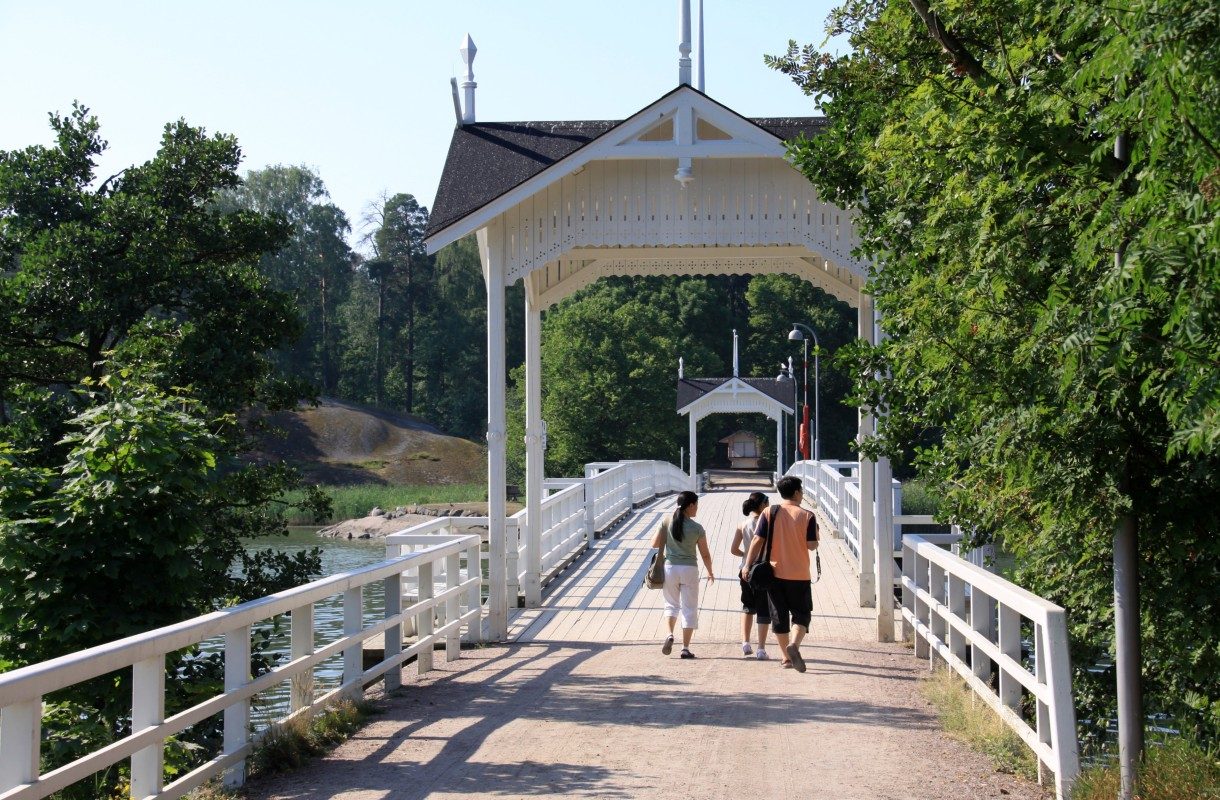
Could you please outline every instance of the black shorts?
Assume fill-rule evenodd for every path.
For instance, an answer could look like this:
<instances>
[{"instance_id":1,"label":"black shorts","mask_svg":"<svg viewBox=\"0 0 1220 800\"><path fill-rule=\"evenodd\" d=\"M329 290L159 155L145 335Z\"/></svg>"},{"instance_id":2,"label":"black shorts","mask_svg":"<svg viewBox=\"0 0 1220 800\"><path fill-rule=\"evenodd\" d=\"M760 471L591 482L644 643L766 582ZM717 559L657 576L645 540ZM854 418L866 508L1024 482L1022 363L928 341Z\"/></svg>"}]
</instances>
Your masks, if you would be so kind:
<instances>
[{"instance_id":1,"label":"black shorts","mask_svg":"<svg viewBox=\"0 0 1220 800\"><path fill-rule=\"evenodd\" d=\"M786 580L777 578L772 581L767 591L773 630L776 634L787 634L790 630L790 623L802 626L808 629L812 613L812 585L810 580Z\"/></svg>"},{"instance_id":2,"label":"black shorts","mask_svg":"<svg viewBox=\"0 0 1220 800\"><path fill-rule=\"evenodd\" d=\"M739 583L741 587L741 601L744 613L756 615L756 624L771 624L769 601L765 593L757 593L743 580L739 578Z\"/></svg>"}]
</instances>

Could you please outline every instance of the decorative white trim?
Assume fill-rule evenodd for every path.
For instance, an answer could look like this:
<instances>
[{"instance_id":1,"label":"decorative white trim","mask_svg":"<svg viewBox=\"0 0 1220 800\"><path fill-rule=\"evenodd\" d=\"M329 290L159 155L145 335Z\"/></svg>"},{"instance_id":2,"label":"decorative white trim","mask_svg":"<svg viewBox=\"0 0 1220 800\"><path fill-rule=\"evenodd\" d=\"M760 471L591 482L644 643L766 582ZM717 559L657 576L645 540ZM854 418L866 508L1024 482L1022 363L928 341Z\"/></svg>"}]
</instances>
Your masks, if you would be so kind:
<instances>
[{"instance_id":1,"label":"decorative white trim","mask_svg":"<svg viewBox=\"0 0 1220 800\"><path fill-rule=\"evenodd\" d=\"M730 110L688 86L682 86L649 105L598 138L482 207L455 221L424 241L429 254L483 227L524 200L595 161L622 158L634 148L618 149L623 142L630 142L668 116L677 116L682 111L689 113L692 124L696 114L740 141L736 147L728 147L734 140L705 142L685 145L699 150L679 153L674 143L663 143L669 150L639 155L635 158L683 158L687 157L722 158L762 157L783 158L785 151L784 143L746 118ZM680 126L675 123L675 137Z\"/></svg>"},{"instance_id":2,"label":"decorative white trim","mask_svg":"<svg viewBox=\"0 0 1220 800\"><path fill-rule=\"evenodd\" d=\"M794 414L794 408L777 400L736 376L677 410L679 415L690 415L696 422L712 414L731 413L761 413L774 420L778 420L781 414Z\"/></svg>"}]
</instances>

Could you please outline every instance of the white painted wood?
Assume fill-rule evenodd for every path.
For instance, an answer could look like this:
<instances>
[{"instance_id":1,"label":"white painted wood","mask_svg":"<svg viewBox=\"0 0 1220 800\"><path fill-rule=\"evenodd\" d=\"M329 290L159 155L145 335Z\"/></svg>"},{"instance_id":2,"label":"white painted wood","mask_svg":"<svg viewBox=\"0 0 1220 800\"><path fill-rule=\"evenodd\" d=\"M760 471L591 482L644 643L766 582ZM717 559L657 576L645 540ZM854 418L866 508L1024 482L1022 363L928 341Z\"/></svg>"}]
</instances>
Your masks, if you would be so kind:
<instances>
[{"instance_id":1,"label":"white painted wood","mask_svg":"<svg viewBox=\"0 0 1220 800\"><path fill-rule=\"evenodd\" d=\"M312 604L305 604L292 609L290 613L290 660L295 661L314 653L314 637L313 608ZM312 705L314 698L314 686L312 669L295 674L291 682L290 693L290 711L295 712Z\"/></svg>"},{"instance_id":2,"label":"white painted wood","mask_svg":"<svg viewBox=\"0 0 1220 800\"><path fill-rule=\"evenodd\" d=\"M542 565L541 548L542 486L544 477L543 425L541 409L541 314L531 289L532 282L527 281L525 305L526 433L526 506L523 556L524 564L524 580L522 586L526 607L537 607L541 602L541 585Z\"/></svg>"},{"instance_id":3,"label":"white painted wood","mask_svg":"<svg viewBox=\"0 0 1220 800\"><path fill-rule=\"evenodd\" d=\"M882 457L875 463L876 488L874 547L876 609L878 641L891 643L894 639L894 612L893 591L895 568L894 553L894 501L891 487L893 483L890 459Z\"/></svg>"},{"instance_id":4,"label":"white painted wood","mask_svg":"<svg viewBox=\"0 0 1220 800\"><path fill-rule=\"evenodd\" d=\"M425 604L435 598L435 587L432 561L419 564L418 571L418 602L417 606L421 608L416 617L416 627L420 641L430 638L434 631L435 613L432 606ZM417 655L417 664L418 674L423 675L430 671L433 667L433 648L429 646L420 651Z\"/></svg>"},{"instance_id":5,"label":"white painted wood","mask_svg":"<svg viewBox=\"0 0 1220 800\"><path fill-rule=\"evenodd\" d=\"M689 474L691 490L698 491L697 451L697 419L694 415L690 415L688 419L689 435L688 441L689 449L688 448L690 462L689 467Z\"/></svg>"},{"instance_id":6,"label":"white painted wood","mask_svg":"<svg viewBox=\"0 0 1220 800\"><path fill-rule=\"evenodd\" d=\"M465 76L461 85L464 95L464 105L462 113L462 121L464 125L476 122L475 91L477 87L473 72L473 63L477 50L474 43L469 34L467 34L459 51L465 68Z\"/></svg>"},{"instance_id":7,"label":"white painted wood","mask_svg":"<svg viewBox=\"0 0 1220 800\"><path fill-rule=\"evenodd\" d=\"M383 582L384 604L383 618L393 620L402 613L402 574L395 574L385 578ZM402 652L403 636L403 626L399 623L390 625L384 635L383 658L387 660L396 658ZM402 683L401 667L393 666L384 675L386 691L392 691L401 687ZM387 548L387 558L398 558L401 554L401 547L390 544Z\"/></svg>"},{"instance_id":8,"label":"white painted wood","mask_svg":"<svg viewBox=\"0 0 1220 800\"><path fill-rule=\"evenodd\" d=\"M877 554L876 547L876 521L875 517L876 477L874 462L862 456L859 463L859 550L860 572L859 600L862 607L876 607L879 587L876 583L875 568ZM858 336L870 344L875 343L875 324L872 297L861 292L858 299ZM861 407L859 411L858 441L863 441L875 432L875 421L871 409Z\"/></svg>"},{"instance_id":9,"label":"white painted wood","mask_svg":"<svg viewBox=\"0 0 1220 800\"><path fill-rule=\"evenodd\" d=\"M250 681L250 625L245 625L226 632L224 638L224 686L226 693L244 688ZM234 754L245 749L249 742L250 702L247 697L224 708L223 723L223 754ZM246 775L246 760L240 757L224 771L222 781L225 786L234 787L244 784Z\"/></svg>"},{"instance_id":10,"label":"white painted wood","mask_svg":"<svg viewBox=\"0 0 1220 800\"><path fill-rule=\"evenodd\" d=\"M133 665L132 702L132 731L137 732L160 725L164 721L165 707L165 660L163 656L140 661ZM157 738L153 744L138 751L131 756L130 793L133 800L155 797L162 791L164 770L164 739Z\"/></svg>"},{"instance_id":11,"label":"white painted wood","mask_svg":"<svg viewBox=\"0 0 1220 800\"><path fill-rule=\"evenodd\" d=\"M483 229L479 231L481 257L487 280L488 394L488 516L490 520L488 554L489 572L488 623L490 635L498 641L507 635L506 537L506 446L505 393L506 389L505 338L505 287L502 243Z\"/></svg>"},{"instance_id":12,"label":"white painted wood","mask_svg":"<svg viewBox=\"0 0 1220 800\"><path fill-rule=\"evenodd\" d=\"M960 539L960 534L906 535L903 539L903 562L915 564L913 577L903 576L903 591L914 596L914 603L903 607L903 615L914 632L916 655L938 656L1017 733L1044 766L1055 773L1056 796L1062 800L1070 796L1071 786L1079 770L1065 613L1063 609L941 548ZM1032 673L1022 660L1021 629L1023 619L1033 627L1035 669ZM1023 693L1030 694L1038 707L1033 728L1020 715ZM998 635L993 639L990 633L992 606L998 618ZM993 667L999 670L998 690L990 681ZM971 650L970 665L963 658L967 645ZM969 612L965 611L965 597L969 597Z\"/></svg>"},{"instance_id":13,"label":"white painted wood","mask_svg":"<svg viewBox=\"0 0 1220 800\"><path fill-rule=\"evenodd\" d=\"M40 756L42 699L40 695L35 695L21 701L5 705L0 711L0 749L4 753L0 760L0 793L38 780L40 769Z\"/></svg>"},{"instance_id":14,"label":"white painted wood","mask_svg":"<svg viewBox=\"0 0 1220 800\"><path fill-rule=\"evenodd\" d=\"M450 591L451 595L446 601L445 606L444 621L446 625L461 619L461 597L459 591L462 580L460 570L461 555L457 553L450 553L445 560L446 589ZM446 662L456 661L460 656L461 642L461 633L460 629L446 637Z\"/></svg>"}]
</instances>

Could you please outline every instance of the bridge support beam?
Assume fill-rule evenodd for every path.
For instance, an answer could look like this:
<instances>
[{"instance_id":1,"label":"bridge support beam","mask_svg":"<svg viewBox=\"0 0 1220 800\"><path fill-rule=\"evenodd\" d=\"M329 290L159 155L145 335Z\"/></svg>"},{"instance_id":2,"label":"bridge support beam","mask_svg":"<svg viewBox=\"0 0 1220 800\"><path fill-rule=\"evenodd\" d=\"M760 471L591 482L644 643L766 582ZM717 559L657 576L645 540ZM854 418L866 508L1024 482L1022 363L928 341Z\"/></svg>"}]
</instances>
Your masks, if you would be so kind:
<instances>
[{"instance_id":1,"label":"bridge support beam","mask_svg":"<svg viewBox=\"0 0 1220 800\"><path fill-rule=\"evenodd\" d=\"M545 475L544 470L543 425L541 406L541 314L531 282L527 277L525 284L525 328L526 414L525 426L526 464L526 516L524 533L524 578L522 586L526 607L537 607L541 605L541 585L542 495Z\"/></svg>"},{"instance_id":2,"label":"bridge support beam","mask_svg":"<svg viewBox=\"0 0 1220 800\"><path fill-rule=\"evenodd\" d=\"M493 641L507 638L506 553L506 418L505 286L504 257L500 241L490 247L487 228L477 232L480 255L487 289L488 389L488 515L489 519L488 586L489 591L487 603L488 631Z\"/></svg>"},{"instance_id":3,"label":"bridge support beam","mask_svg":"<svg viewBox=\"0 0 1220 800\"><path fill-rule=\"evenodd\" d=\"M861 607L876 607L876 535L877 531L875 509L876 486L875 463L861 455L859 461L860 478L859 529L859 602ZM876 343L873 298L861 291L858 306L858 336L870 344ZM875 422L871 408L862 407L859 412L858 442L873 434Z\"/></svg>"}]
</instances>

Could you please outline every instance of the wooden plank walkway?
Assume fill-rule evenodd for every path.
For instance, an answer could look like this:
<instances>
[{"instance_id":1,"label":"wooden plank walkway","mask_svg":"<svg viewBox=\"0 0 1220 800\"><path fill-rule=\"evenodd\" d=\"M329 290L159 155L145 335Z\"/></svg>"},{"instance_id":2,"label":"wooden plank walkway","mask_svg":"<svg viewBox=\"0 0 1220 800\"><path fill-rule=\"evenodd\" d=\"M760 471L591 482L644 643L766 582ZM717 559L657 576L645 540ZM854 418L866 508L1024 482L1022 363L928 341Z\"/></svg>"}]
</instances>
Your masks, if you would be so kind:
<instances>
[{"instance_id":1,"label":"wooden plank walkway","mask_svg":"<svg viewBox=\"0 0 1220 800\"><path fill-rule=\"evenodd\" d=\"M643 589L642 576L652 530L674 501L665 498L640 511L578 561L545 594L542 608L521 610L512 619L512 641L464 650L460 658L446 664L438 652L436 670L421 676L405 675L403 689L382 701L382 712L337 750L293 773L254 781L247 789L250 800L444 800L475 796L505 798L739 798L814 797L841 800L957 800L961 798L1044 800L1042 788L994 770L987 758L946 737L916 683L928 667L904 644L876 644L871 610L856 607L855 575L839 540L823 544L823 573L814 590L815 612L810 636L802 649L809 669L805 675L741 657L736 562L728 551L745 492L713 492L700 501L700 518L709 533L719 580L701 596L701 623L692 647L699 657L691 662L661 655L658 644L664 632L660 592Z\"/></svg>"},{"instance_id":2,"label":"wooden plank walkway","mask_svg":"<svg viewBox=\"0 0 1220 800\"><path fill-rule=\"evenodd\" d=\"M651 551L649 544L659 522L674 509L672 497L659 499L634 513L606 539L600 540L549 587L539 608L516 610L510 624L510 641L539 642L550 641L616 643L662 640L666 633L661 592L644 588L643 577ZM707 531L717 579L713 585L701 583L699 628L694 643L736 643L740 641L740 591L736 576L739 560L729 552L734 530L742 520L741 505L749 493L744 491L716 491L701 496L697 518ZM813 588L814 611L808 640L871 643L877 637L874 610L858 606L857 578L844 542L824 536L819 549L823 572Z\"/></svg>"}]
</instances>

